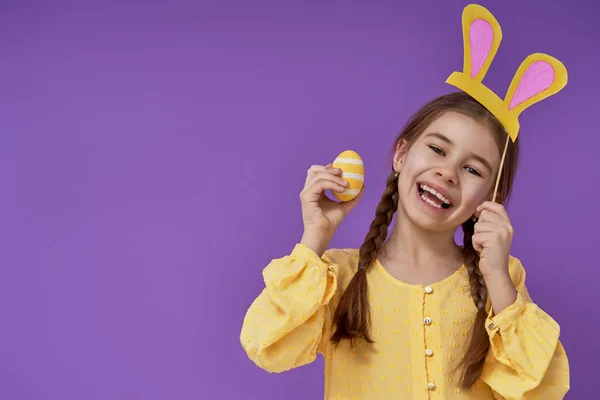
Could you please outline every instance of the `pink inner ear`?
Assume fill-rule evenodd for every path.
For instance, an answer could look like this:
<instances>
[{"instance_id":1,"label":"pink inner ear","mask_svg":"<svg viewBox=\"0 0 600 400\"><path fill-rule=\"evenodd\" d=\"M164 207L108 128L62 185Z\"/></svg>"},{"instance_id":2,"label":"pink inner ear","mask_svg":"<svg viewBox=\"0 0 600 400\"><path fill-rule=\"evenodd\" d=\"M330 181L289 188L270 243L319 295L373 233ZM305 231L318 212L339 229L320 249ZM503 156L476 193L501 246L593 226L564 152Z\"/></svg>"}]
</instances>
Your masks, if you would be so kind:
<instances>
[{"instance_id":1,"label":"pink inner ear","mask_svg":"<svg viewBox=\"0 0 600 400\"><path fill-rule=\"evenodd\" d=\"M491 50L493 41L493 29L491 25L488 21L481 19L476 19L471 23L469 36L470 40L471 58L471 78L475 77L481 69L485 61Z\"/></svg>"},{"instance_id":2,"label":"pink inner ear","mask_svg":"<svg viewBox=\"0 0 600 400\"><path fill-rule=\"evenodd\" d=\"M547 61L536 61L529 66L523 75L518 85L514 95L508 108L511 109L535 95L545 90L551 86L555 78L555 73L553 68Z\"/></svg>"}]
</instances>

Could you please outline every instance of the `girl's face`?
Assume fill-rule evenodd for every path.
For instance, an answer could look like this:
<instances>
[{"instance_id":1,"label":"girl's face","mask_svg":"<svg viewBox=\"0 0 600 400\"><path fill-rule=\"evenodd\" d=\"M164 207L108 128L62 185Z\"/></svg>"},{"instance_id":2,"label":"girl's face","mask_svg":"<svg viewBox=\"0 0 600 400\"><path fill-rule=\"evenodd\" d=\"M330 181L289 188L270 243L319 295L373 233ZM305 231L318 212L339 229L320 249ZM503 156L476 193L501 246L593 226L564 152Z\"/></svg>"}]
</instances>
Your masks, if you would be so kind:
<instances>
[{"instance_id":1,"label":"girl's face","mask_svg":"<svg viewBox=\"0 0 600 400\"><path fill-rule=\"evenodd\" d=\"M464 114L449 111L445 113L429 125L423 133L409 148L402 141L398 146L394 159L394 168L398 173L399 205L410 220L424 229L439 232L454 230L472 216L479 205L490 198L493 191L501 157L493 132L488 126Z\"/></svg>"}]
</instances>

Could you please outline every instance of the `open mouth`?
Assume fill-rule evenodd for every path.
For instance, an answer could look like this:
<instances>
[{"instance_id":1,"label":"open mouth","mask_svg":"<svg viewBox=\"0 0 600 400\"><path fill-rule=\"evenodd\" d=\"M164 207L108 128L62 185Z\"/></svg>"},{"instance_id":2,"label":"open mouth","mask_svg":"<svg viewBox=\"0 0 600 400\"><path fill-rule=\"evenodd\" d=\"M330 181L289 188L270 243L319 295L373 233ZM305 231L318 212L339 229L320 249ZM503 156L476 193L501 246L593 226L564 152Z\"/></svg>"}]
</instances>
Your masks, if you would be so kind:
<instances>
[{"instance_id":1,"label":"open mouth","mask_svg":"<svg viewBox=\"0 0 600 400\"><path fill-rule=\"evenodd\" d=\"M436 208L443 209L448 209L452 206L452 202L447 198L443 195L431 187L425 184L418 183L417 186L418 191L421 198L430 205Z\"/></svg>"}]
</instances>

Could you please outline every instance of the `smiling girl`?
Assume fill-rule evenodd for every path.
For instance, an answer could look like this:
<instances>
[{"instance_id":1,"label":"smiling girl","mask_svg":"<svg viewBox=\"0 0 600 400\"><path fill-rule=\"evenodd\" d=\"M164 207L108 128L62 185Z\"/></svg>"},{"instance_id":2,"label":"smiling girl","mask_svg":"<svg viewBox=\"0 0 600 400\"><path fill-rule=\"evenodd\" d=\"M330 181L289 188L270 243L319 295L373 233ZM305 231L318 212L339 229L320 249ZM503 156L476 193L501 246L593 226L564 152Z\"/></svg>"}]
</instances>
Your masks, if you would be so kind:
<instances>
[{"instance_id":1,"label":"smiling girl","mask_svg":"<svg viewBox=\"0 0 600 400\"><path fill-rule=\"evenodd\" d=\"M482 105L464 92L444 95L428 103L411 118L394 143L391 170L368 233L359 249L327 249L333 236L345 216L357 205L362 193L349 203L337 203L324 196L325 189L343 193L347 185L340 172L329 165L311 167L300 195L304 229L301 240L288 255L273 260L263 271L265 288L250 306L242 326L240 341L249 358L266 371L280 372L311 363L319 352L325 359L325 399L561 399L569 389L569 365L559 337L559 325L531 299L525 285L525 272L519 260L510 255L513 229L503 203L508 199L517 166L518 141L509 146L501 172L500 163L506 132L500 122ZM463 245L456 244L453 237L460 226L464 233ZM497 202L491 202L495 181L500 172ZM395 213L397 219L388 238L388 229Z\"/></svg>"}]
</instances>

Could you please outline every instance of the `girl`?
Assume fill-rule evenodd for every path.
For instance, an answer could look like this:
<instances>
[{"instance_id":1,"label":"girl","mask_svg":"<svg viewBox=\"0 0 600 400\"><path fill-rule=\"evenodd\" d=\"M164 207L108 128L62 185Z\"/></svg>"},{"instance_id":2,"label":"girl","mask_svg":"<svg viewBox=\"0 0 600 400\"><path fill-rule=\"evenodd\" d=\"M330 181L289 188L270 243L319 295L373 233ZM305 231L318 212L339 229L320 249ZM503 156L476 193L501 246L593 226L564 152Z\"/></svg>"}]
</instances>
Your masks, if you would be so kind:
<instances>
[{"instance_id":1,"label":"girl","mask_svg":"<svg viewBox=\"0 0 600 400\"><path fill-rule=\"evenodd\" d=\"M459 92L436 98L413 116L396 140L391 172L371 226L360 249L327 249L333 235L347 213L360 201L360 195L349 203L337 203L325 197L324 190L343 192L347 184L331 165L311 167L300 195L304 228L302 239L288 256L274 260L262 271L266 287L248 309L241 331L241 343L249 358L266 371L280 372L311 363L319 352L325 357L325 399L562 399L569 388L569 363L559 337L559 325L530 299L525 284L525 272L519 260L510 255L512 228L503 204L509 196L517 165L518 141L509 146L498 189L499 203L490 202L499 168L506 132L498 120L467 93ZM465 233L462 247L454 243L454 235L460 225ZM396 213L396 222L387 241L388 227Z\"/></svg>"}]
</instances>

